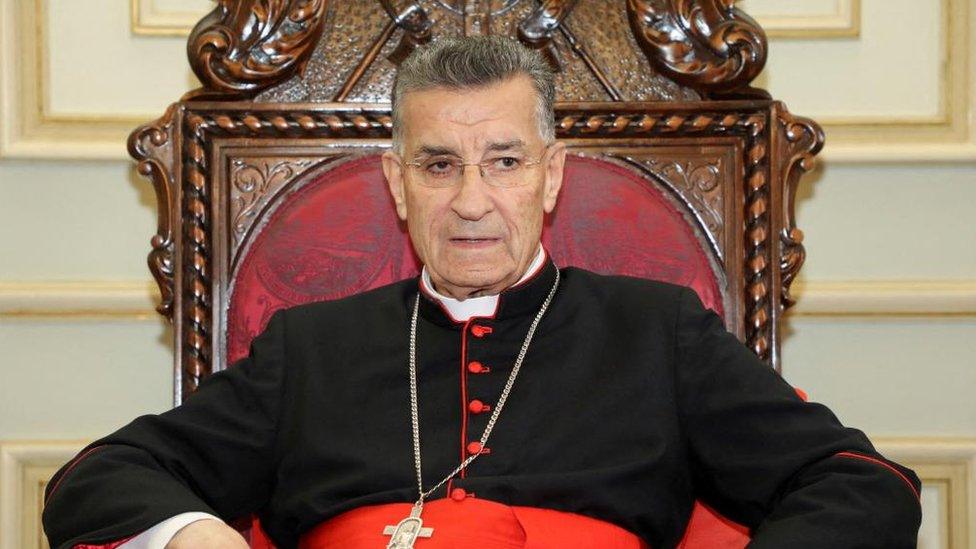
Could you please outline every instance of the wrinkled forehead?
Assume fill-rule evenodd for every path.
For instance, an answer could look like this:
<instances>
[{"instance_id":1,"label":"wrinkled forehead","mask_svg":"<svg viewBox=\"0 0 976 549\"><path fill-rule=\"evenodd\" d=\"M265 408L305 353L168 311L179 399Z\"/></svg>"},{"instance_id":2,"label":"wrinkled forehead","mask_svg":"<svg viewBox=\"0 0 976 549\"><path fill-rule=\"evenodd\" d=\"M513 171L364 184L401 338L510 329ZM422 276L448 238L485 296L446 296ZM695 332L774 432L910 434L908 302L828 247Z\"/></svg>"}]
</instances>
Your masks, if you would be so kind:
<instances>
[{"instance_id":1,"label":"wrinkled forehead","mask_svg":"<svg viewBox=\"0 0 976 549\"><path fill-rule=\"evenodd\" d=\"M509 81L484 87L464 89L435 88L412 91L404 96L399 106L402 124L401 133L406 152L412 152L422 147L429 148L454 149L459 153L482 152L490 148L497 149L502 144L528 146L541 142L537 120L537 99L534 89L527 80L514 79Z\"/></svg>"}]
</instances>

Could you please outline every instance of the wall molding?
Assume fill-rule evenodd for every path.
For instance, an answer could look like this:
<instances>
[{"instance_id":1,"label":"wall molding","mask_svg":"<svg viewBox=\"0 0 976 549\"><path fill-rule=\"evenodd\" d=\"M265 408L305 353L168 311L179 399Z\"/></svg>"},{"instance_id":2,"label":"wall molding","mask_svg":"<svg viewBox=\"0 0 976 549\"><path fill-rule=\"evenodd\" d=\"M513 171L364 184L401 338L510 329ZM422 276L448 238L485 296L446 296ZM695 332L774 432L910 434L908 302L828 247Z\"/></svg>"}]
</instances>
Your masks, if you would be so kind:
<instances>
[{"instance_id":1,"label":"wall molding","mask_svg":"<svg viewBox=\"0 0 976 549\"><path fill-rule=\"evenodd\" d=\"M972 35L974 24L973 0L937 0L941 8L940 58L932 61L939 66L939 111L933 116L820 116L816 119L823 125L828 137L823 157L831 160L848 161L871 161L890 162L905 159L906 152L912 161L959 162L976 162L976 96L970 84L973 72L973 51L976 41Z\"/></svg>"},{"instance_id":2,"label":"wall molding","mask_svg":"<svg viewBox=\"0 0 976 549\"><path fill-rule=\"evenodd\" d=\"M156 285L150 281L79 281L75 282L0 282L0 318L109 318L143 320L161 319L154 309L160 298Z\"/></svg>"},{"instance_id":3,"label":"wall molding","mask_svg":"<svg viewBox=\"0 0 976 549\"><path fill-rule=\"evenodd\" d=\"M132 34L147 36L187 36L198 21L214 7L202 2L200 11L188 11L168 9L159 6L159 0L130 0L130 25Z\"/></svg>"},{"instance_id":4,"label":"wall molding","mask_svg":"<svg viewBox=\"0 0 976 549\"><path fill-rule=\"evenodd\" d=\"M760 10L754 10L749 6L744 6L745 11L757 20L770 38L799 39L830 38L856 38L860 36L861 20L861 0L836 0L834 11L815 15L804 15L798 16L785 13L764 13Z\"/></svg>"},{"instance_id":5,"label":"wall molding","mask_svg":"<svg viewBox=\"0 0 976 549\"><path fill-rule=\"evenodd\" d=\"M47 13L48 0L0 0L0 87L0 158L95 159L126 159L126 138L135 127L154 119L157 115L120 116L111 112L70 115L55 113L50 106L49 52L47 36L50 32Z\"/></svg>"},{"instance_id":6,"label":"wall molding","mask_svg":"<svg viewBox=\"0 0 976 549\"><path fill-rule=\"evenodd\" d=\"M867 142L863 143L842 142L832 144L829 133L827 142L820 156L823 163L838 164L889 164L924 163L939 164L976 163L976 142L942 143L917 143L883 144Z\"/></svg>"},{"instance_id":7,"label":"wall molding","mask_svg":"<svg viewBox=\"0 0 976 549\"><path fill-rule=\"evenodd\" d=\"M798 304L788 312L792 316L815 316L828 317L851 316L875 316L888 317L911 316L935 316L939 317L976 316L976 280L886 280L834 281L813 281L800 278L792 287L792 293Z\"/></svg>"},{"instance_id":8,"label":"wall molding","mask_svg":"<svg viewBox=\"0 0 976 549\"><path fill-rule=\"evenodd\" d=\"M47 482L60 467L80 451L88 443L81 441L0 441L0 549L41 548L45 541L40 520L44 490Z\"/></svg>"},{"instance_id":9,"label":"wall molding","mask_svg":"<svg viewBox=\"0 0 976 549\"><path fill-rule=\"evenodd\" d=\"M792 292L798 304L789 311L789 316L818 317L976 317L976 280L870 280L848 281L811 281L800 278L793 286ZM152 281L105 281L92 280L68 282L0 282L0 318L120 318L140 320L154 320L160 318L153 309L159 301L158 289Z\"/></svg>"},{"instance_id":10,"label":"wall molding","mask_svg":"<svg viewBox=\"0 0 976 549\"><path fill-rule=\"evenodd\" d=\"M932 487L938 489L942 496L938 520L943 531L939 546L949 549L973 549L976 545L976 438L952 437L937 438L927 437L870 437L878 450L886 456L915 470L923 483L923 487Z\"/></svg>"}]
</instances>

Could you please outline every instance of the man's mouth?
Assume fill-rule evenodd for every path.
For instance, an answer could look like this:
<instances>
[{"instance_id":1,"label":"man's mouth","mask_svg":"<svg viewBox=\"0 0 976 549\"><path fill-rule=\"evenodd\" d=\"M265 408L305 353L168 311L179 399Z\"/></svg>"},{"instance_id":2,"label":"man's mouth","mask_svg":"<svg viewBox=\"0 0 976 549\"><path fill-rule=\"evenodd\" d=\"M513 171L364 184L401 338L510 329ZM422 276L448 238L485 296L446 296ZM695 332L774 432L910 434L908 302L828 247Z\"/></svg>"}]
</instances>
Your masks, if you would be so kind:
<instances>
[{"instance_id":1,"label":"man's mouth","mask_svg":"<svg viewBox=\"0 0 976 549\"><path fill-rule=\"evenodd\" d=\"M499 241L500 239L496 237L453 237L449 239L453 244L465 246L480 246L489 245Z\"/></svg>"}]
</instances>

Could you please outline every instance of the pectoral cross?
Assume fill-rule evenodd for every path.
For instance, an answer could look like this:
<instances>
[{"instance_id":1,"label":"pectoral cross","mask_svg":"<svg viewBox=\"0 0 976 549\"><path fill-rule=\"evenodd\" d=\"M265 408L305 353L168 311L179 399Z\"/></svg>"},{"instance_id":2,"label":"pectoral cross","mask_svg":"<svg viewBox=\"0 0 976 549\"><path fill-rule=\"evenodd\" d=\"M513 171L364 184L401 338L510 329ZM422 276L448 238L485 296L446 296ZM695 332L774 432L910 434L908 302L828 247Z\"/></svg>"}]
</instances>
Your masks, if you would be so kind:
<instances>
[{"instance_id":1,"label":"pectoral cross","mask_svg":"<svg viewBox=\"0 0 976 549\"><path fill-rule=\"evenodd\" d=\"M400 521L396 526L389 525L384 528L383 534L392 536L390 542L386 545L387 549L410 549L414 548L414 543L418 537L429 538L433 535L433 528L423 527L421 517L422 505L415 505L412 510L409 516Z\"/></svg>"}]
</instances>

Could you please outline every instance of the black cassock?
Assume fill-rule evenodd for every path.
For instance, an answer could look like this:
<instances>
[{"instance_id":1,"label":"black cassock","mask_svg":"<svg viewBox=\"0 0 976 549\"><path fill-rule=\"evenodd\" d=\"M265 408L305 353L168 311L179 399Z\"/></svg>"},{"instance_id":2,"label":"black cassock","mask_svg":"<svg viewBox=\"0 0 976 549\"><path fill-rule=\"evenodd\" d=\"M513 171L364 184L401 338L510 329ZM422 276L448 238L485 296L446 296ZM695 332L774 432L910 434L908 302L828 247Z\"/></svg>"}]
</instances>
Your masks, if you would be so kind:
<instances>
[{"instance_id":1,"label":"black cassock","mask_svg":"<svg viewBox=\"0 0 976 549\"><path fill-rule=\"evenodd\" d=\"M917 477L909 470L882 458L860 431L843 427L825 406L803 402L786 382L725 330L719 316L703 307L693 291L674 285L565 268L557 294L536 333L510 397L487 445L490 449L449 485L504 504L556 509L595 517L631 530L655 548L673 547L680 540L696 497L753 530L752 547L874 547L888 549L914 547L920 520ZM407 368L410 317L419 282L413 278L345 299L297 307L276 313L242 362L207 379L183 405L157 416L144 416L91 446L50 481L44 524L53 547L106 542L128 537L181 512L206 511L229 520L256 512L278 547L293 547L301 534L341 512L367 505L416 500ZM554 282L556 268L550 261L537 276L501 294L495 315L456 324L432 298L421 297L418 330L418 370L423 473L428 487L450 472L464 458L467 444L480 438L491 413L472 413L472 399L490 406L497 400L530 324ZM432 497L445 497L447 485Z\"/></svg>"}]
</instances>

